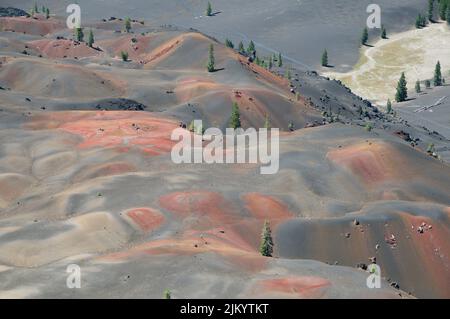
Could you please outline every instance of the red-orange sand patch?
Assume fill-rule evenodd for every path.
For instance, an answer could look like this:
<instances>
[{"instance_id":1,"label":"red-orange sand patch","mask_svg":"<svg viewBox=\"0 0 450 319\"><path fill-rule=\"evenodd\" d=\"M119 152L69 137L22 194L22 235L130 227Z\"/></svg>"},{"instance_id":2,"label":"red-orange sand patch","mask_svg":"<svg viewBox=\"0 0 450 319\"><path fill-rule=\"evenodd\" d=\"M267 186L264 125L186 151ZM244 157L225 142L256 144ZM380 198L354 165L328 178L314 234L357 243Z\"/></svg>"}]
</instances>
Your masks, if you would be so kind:
<instances>
[{"instance_id":1,"label":"red-orange sand patch","mask_svg":"<svg viewBox=\"0 0 450 319\"><path fill-rule=\"evenodd\" d=\"M71 40L65 39L53 40L47 39L38 40L29 42L29 46L34 49L38 51L48 57L53 58L62 58L67 57L69 58L78 57L78 58L95 56L99 55L101 52L88 46L86 43L79 43Z\"/></svg>"},{"instance_id":2,"label":"red-orange sand patch","mask_svg":"<svg viewBox=\"0 0 450 319\"><path fill-rule=\"evenodd\" d=\"M188 102L197 97L205 94L209 94L214 91L228 91L231 89L225 85L221 85L212 81L208 79L197 77L193 77L191 78L187 78L177 83L175 91L177 98L180 103L184 103Z\"/></svg>"},{"instance_id":3,"label":"red-orange sand patch","mask_svg":"<svg viewBox=\"0 0 450 319\"><path fill-rule=\"evenodd\" d=\"M275 279L262 280L256 284L255 292L262 295L266 293L276 293L285 294L286 297L303 298L320 298L331 284L328 280L320 277L305 277L287 277Z\"/></svg>"},{"instance_id":4,"label":"red-orange sand patch","mask_svg":"<svg viewBox=\"0 0 450 319\"><path fill-rule=\"evenodd\" d=\"M236 221L239 221L239 216L234 213L230 205L220 194L213 192L199 190L197 191L177 192L162 196L159 200L159 203L161 207L171 212L178 214L183 217L190 217L194 216L198 217L199 224L202 228L209 227L215 227Z\"/></svg>"},{"instance_id":5,"label":"red-orange sand patch","mask_svg":"<svg viewBox=\"0 0 450 319\"><path fill-rule=\"evenodd\" d=\"M327 156L330 160L339 165L348 168L364 182L369 184L381 182L387 179L395 178L398 174L398 168L396 171L395 162L395 150L389 145L385 143L380 143L361 143L343 148L330 151Z\"/></svg>"},{"instance_id":6,"label":"red-orange sand patch","mask_svg":"<svg viewBox=\"0 0 450 319\"><path fill-rule=\"evenodd\" d=\"M447 239L450 238L450 231L446 223L442 223L437 220L422 216L415 216L407 213L403 213L402 218L405 225L405 229L409 231L412 242L412 247L426 266L424 269L426 275L430 280L429 285L439 292L437 295L444 296L444 298L450 298L450 274L449 270L450 264L450 241ZM424 224L423 233L418 232L418 228Z\"/></svg>"},{"instance_id":7,"label":"red-orange sand patch","mask_svg":"<svg viewBox=\"0 0 450 319\"><path fill-rule=\"evenodd\" d=\"M145 56L148 52L148 48L153 36L148 36L127 34L116 39L101 40L98 45L108 51L115 56L119 57L122 51L129 53L129 59L134 60L142 60L142 63L145 59Z\"/></svg>"},{"instance_id":8,"label":"red-orange sand patch","mask_svg":"<svg viewBox=\"0 0 450 319\"><path fill-rule=\"evenodd\" d=\"M162 118L158 118L144 112L122 111L88 111L78 112L74 112L55 112L35 117L26 127L33 129L57 129L80 136L83 141L77 146L80 148L91 148L95 147L112 148L120 148L123 152L129 147L134 146L150 155L157 155L164 154L170 151L175 142L170 139L172 131L178 127L178 122Z\"/></svg>"},{"instance_id":9,"label":"red-orange sand patch","mask_svg":"<svg viewBox=\"0 0 450 319\"><path fill-rule=\"evenodd\" d=\"M144 57L144 62L147 68L154 66L169 56L178 47L182 44L187 34L185 34L176 37L165 43L153 50Z\"/></svg>"},{"instance_id":10,"label":"red-orange sand patch","mask_svg":"<svg viewBox=\"0 0 450 319\"><path fill-rule=\"evenodd\" d=\"M225 243L219 239L212 237L207 237L203 238L197 237L195 238L167 239L156 240L142 244L125 251L105 255L98 258L99 260L107 262L113 262L125 260L131 258L138 257L142 255L175 255L179 256L184 255L194 255L203 253L212 252L219 254L225 258L231 263L236 265L246 271L257 272L265 268L269 259L264 257L260 256L258 252L254 251L249 252L233 245Z\"/></svg>"},{"instance_id":11,"label":"red-orange sand patch","mask_svg":"<svg viewBox=\"0 0 450 319\"><path fill-rule=\"evenodd\" d=\"M40 17L36 19L24 17L2 17L0 20L0 29L7 31L11 31L28 34L37 35L41 35L43 36L56 31L60 30L64 28L64 24L60 21L55 20L51 18L47 20L45 17Z\"/></svg>"},{"instance_id":12,"label":"red-orange sand patch","mask_svg":"<svg viewBox=\"0 0 450 319\"><path fill-rule=\"evenodd\" d=\"M137 208L130 210L126 213L128 217L130 217L143 231L147 232L156 229L162 225L165 219L163 214L158 211L154 209L148 208Z\"/></svg>"},{"instance_id":13,"label":"red-orange sand patch","mask_svg":"<svg viewBox=\"0 0 450 319\"><path fill-rule=\"evenodd\" d=\"M242 196L246 204L246 208L250 211L253 216L259 219L276 220L281 219L285 219L293 217L293 214L289 210L287 206L278 200L270 196L263 195L258 193L249 193Z\"/></svg>"}]
</instances>

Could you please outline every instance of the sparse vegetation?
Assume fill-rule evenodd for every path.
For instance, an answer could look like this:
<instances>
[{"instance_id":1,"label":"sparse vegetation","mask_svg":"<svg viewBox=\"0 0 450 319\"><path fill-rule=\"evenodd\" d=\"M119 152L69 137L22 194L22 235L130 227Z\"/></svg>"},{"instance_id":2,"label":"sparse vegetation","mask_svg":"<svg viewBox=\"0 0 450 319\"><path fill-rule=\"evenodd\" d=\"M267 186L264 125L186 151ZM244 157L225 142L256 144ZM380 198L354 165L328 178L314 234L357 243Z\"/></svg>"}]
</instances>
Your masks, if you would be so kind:
<instances>
[{"instance_id":1,"label":"sparse vegetation","mask_svg":"<svg viewBox=\"0 0 450 319\"><path fill-rule=\"evenodd\" d=\"M371 132L373 129L373 125L371 123L367 123L365 126L365 130L369 132Z\"/></svg>"},{"instance_id":2,"label":"sparse vegetation","mask_svg":"<svg viewBox=\"0 0 450 319\"><path fill-rule=\"evenodd\" d=\"M407 90L407 83L406 78L404 73L402 73L400 78L398 82L396 94L395 98L396 102L401 102L406 101L407 97L408 97Z\"/></svg>"},{"instance_id":3,"label":"sparse vegetation","mask_svg":"<svg viewBox=\"0 0 450 319\"><path fill-rule=\"evenodd\" d=\"M328 65L328 53L326 49L325 49L322 55L321 64L323 67L327 67Z\"/></svg>"},{"instance_id":4,"label":"sparse vegetation","mask_svg":"<svg viewBox=\"0 0 450 319\"><path fill-rule=\"evenodd\" d=\"M262 232L262 235L260 247L260 252L262 256L268 257L272 257L273 253L273 240L272 238L270 226L268 221L265 221Z\"/></svg>"},{"instance_id":5,"label":"sparse vegetation","mask_svg":"<svg viewBox=\"0 0 450 319\"><path fill-rule=\"evenodd\" d=\"M207 71L210 72L214 72L215 70L215 61L214 52L214 48L213 44L210 44L209 49L209 53L207 67Z\"/></svg>"},{"instance_id":6,"label":"sparse vegetation","mask_svg":"<svg viewBox=\"0 0 450 319\"><path fill-rule=\"evenodd\" d=\"M204 129L202 125L198 126L195 125L195 121L194 120L189 124L188 129L189 131L199 135L202 135L204 133Z\"/></svg>"},{"instance_id":7,"label":"sparse vegetation","mask_svg":"<svg viewBox=\"0 0 450 319\"><path fill-rule=\"evenodd\" d=\"M241 127L240 113L238 104L235 102L234 101L232 108L231 119L230 117L229 127L236 129L237 128Z\"/></svg>"},{"instance_id":8,"label":"sparse vegetation","mask_svg":"<svg viewBox=\"0 0 450 319\"><path fill-rule=\"evenodd\" d=\"M125 62L129 61L128 60L128 52L124 51L121 51L121 59Z\"/></svg>"}]
</instances>

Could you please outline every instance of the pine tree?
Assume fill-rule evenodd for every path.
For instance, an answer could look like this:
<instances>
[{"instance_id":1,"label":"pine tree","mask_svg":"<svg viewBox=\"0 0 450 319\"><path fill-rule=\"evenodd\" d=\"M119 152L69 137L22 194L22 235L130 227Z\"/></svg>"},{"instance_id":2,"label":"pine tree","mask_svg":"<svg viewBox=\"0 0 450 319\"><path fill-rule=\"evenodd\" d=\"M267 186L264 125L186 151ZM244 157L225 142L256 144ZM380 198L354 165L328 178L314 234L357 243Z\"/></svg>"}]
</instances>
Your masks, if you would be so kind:
<instances>
[{"instance_id":1,"label":"pine tree","mask_svg":"<svg viewBox=\"0 0 450 319\"><path fill-rule=\"evenodd\" d=\"M421 24L422 20L421 15L419 14L416 19L415 26L418 30L419 29L421 28Z\"/></svg>"},{"instance_id":2,"label":"pine tree","mask_svg":"<svg viewBox=\"0 0 450 319\"><path fill-rule=\"evenodd\" d=\"M250 41L249 45L247 49L247 53L249 56L257 54L256 53L255 45L253 41Z\"/></svg>"},{"instance_id":3,"label":"pine tree","mask_svg":"<svg viewBox=\"0 0 450 319\"><path fill-rule=\"evenodd\" d=\"M428 18L429 22L433 22L434 3L434 0L429 0L428 5Z\"/></svg>"},{"instance_id":4,"label":"pine tree","mask_svg":"<svg viewBox=\"0 0 450 319\"><path fill-rule=\"evenodd\" d=\"M386 112L387 114L391 114L392 112L392 104L390 99L388 99L387 102L386 108Z\"/></svg>"},{"instance_id":5,"label":"pine tree","mask_svg":"<svg viewBox=\"0 0 450 319\"><path fill-rule=\"evenodd\" d=\"M234 101L232 108L232 112L229 124L230 127L234 129L242 127L241 126L240 113L238 104L235 102Z\"/></svg>"},{"instance_id":6,"label":"pine tree","mask_svg":"<svg viewBox=\"0 0 450 319\"><path fill-rule=\"evenodd\" d=\"M323 67L327 67L328 65L328 54L326 49L325 49L322 55L321 64Z\"/></svg>"},{"instance_id":7,"label":"pine tree","mask_svg":"<svg viewBox=\"0 0 450 319\"><path fill-rule=\"evenodd\" d=\"M121 51L121 57L124 62L127 62L128 60L128 52L124 51Z\"/></svg>"},{"instance_id":8,"label":"pine tree","mask_svg":"<svg viewBox=\"0 0 450 319\"><path fill-rule=\"evenodd\" d=\"M273 240L272 238L270 226L268 221L265 221L262 232L261 239L260 252L262 256L268 257L272 257L273 251Z\"/></svg>"},{"instance_id":9,"label":"pine tree","mask_svg":"<svg viewBox=\"0 0 450 319\"><path fill-rule=\"evenodd\" d=\"M45 11L46 19L49 19L50 17L50 12L49 8L46 8Z\"/></svg>"},{"instance_id":10,"label":"pine tree","mask_svg":"<svg viewBox=\"0 0 450 319\"><path fill-rule=\"evenodd\" d=\"M289 122L288 127L289 131L294 131L295 127L293 122Z\"/></svg>"},{"instance_id":11,"label":"pine tree","mask_svg":"<svg viewBox=\"0 0 450 319\"><path fill-rule=\"evenodd\" d=\"M131 20L128 16L125 20L125 31L128 33L130 33L131 29Z\"/></svg>"},{"instance_id":12,"label":"pine tree","mask_svg":"<svg viewBox=\"0 0 450 319\"><path fill-rule=\"evenodd\" d=\"M440 86L442 85L442 81L441 66L439 60L436 65L434 75L433 82L434 86Z\"/></svg>"},{"instance_id":13,"label":"pine tree","mask_svg":"<svg viewBox=\"0 0 450 319\"><path fill-rule=\"evenodd\" d=\"M431 81L430 80L426 80L425 82L425 86L428 90L431 86Z\"/></svg>"},{"instance_id":14,"label":"pine tree","mask_svg":"<svg viewBox=\"0 0 450 319\"><path fill-rule=\"evenodd\" d=\"M395 98L396 102L401 102L406 101L408 95L407 94L407 83L404 72L402 73L400 78L398 82L396 94Z\"/></svg>"},{"instance_id":15,"label":"pine tree","mask_svg":"<svg viewBox=\"0 0 450 319\"><path fill-rule=\"evenodd\" d=\"M245 52L245 50L244 45L242 41L240 41L238 45L238 52L242 54L246 53Z\"/></svg>"},{"instance_id":16,"label":"pine tree","mask_svg":"<svg viewBox=\"0 0 450 319\"><path fill-rule=\"evenodd\" d=\"M387 32L385 27L384 26L383 24L381 31L381 38L383 39L387 39Z\"/></svg>"},{"instance_id":17,"label":"pine tree","mask_svg":"<svg viewBox=\"0 0 450 319\"><path fill-rule=\"evenodd\" d=\"M225 45L230 48L234 49L234 45L232 41L227 38L225 41Z\"/></svg>"},{"instance_id":18,"label":"pine tree","mask_svg":"<svg viewBox=\"0 0 450 319\"><path fill-rule=\"evenodd\" d=\"M278 67L282 67L283 66L283 62L281 53L278 54L278 60L277 58L278 62Z\"/></svg>"},{"instance_id":19,"label":"pine tree","mask_svg":"<svg viewBox=\"0 0 450 319\"><path fill-rule=\"evenodd\" d=\"M208 72L214 72L215 70L215 61L214 52L214 48L213 44L210 44L209 49L209 55L208 59L207 68Z\"/></svg>"},{"instance_id":20,"label":"pine tree","mask_svg":"<svg viewBox=\"0 0 450 319\"><path fill-rule=\"evenodd\" d=\"M212 16L212 6L210 2L208 2L205 14L207 15L205 16Z\"/></svg>"},{"instance_id":21,"label":"pine tree","mask_svg":"<svg viewBox=\"0 0 450 319\"><path fill-rule=\"evenodd\" d=\"M447 6L446 15L446 20L448 25L450 25L450 5Z\"/></svg>"},{"instance_id":22,"label":"pine tree","mask_svg":"<svg viewBox=\"0 0 450 319\"><path fill-rule=\"evenodd\" d=\"M366 45L369 37L368 32L367 26L366 29L365 27L362 34L361 41L362 45Z\"/></svg>"},{"instance_id":23,"label":"pine tree","mask_svg":"<svg viewBox=\"0 0 450 319\"><path fill-rule=\"evenodd\" d=\"M269 130L271 129L271 126L269 116L266 114L265 118L264 127L265 128Z\"/></svg>"},{"instance_id":24,"label":"pine tree","mask_svg":"<svg viewBox=\"0 0 450 319\"><path fill-rule=\"evenodd\" d=\"M39 11L38 6L36 2L34 2L34 11L35 13L39 13Z\"/></svg>"},{"instance_id":25,"label":"pine tree","mask_svg":"<svg viewBox=\"0 0 450 319\"><path fill-rule=\"evenodd\" d=\"M442 21L446 19L446 14L448 6L448 1L444 0L440 0L439 5L439 15Z\"/></svg>"},{"instance_id":26,"label":"pine tree","mask_svg":"<svg viewBox=\"0 0 450 319\"><path fill-rule=\"evenodd\" d=\"M291 78L292 78L290 69L287 69L285 73L285 78L289 80L291 80Z\"/></svg>"},{"instance_id":27,"label":"pine tree","mask_svg":"<svg viewBox=\"0 0 450 319\"><path fill-rule=\"evenodd\" d=\"M270 71L273 67L273 59L271 55L269 58L268 67L268 68Z\"/></svg>"},{"instance_id":28,"label":"pine tree","mask_svg":"<svg viewBox=\"0 0 450 319\"><path fill-rule=\"evenodd\" d=\"M421 15L421 25L422 27L426 27L427 25L427 20L425 14L423 15Z\"/></svg>"},{"instance_id":29,"label":"pine tree","mask_svg":"<svg viewBox=\"0 0 450 319\"><path fill-rule=\"evenodd\" d=\"M164 299L171 299L171 293L169 289L167 289L164 291L163 298Z\"/></svg>"},{"instance_id":30,"label":"pine tree","mask_svg":"<svg viewBox=\"0 0 450 319\"><path fill-rule=\"evenodd\" d=\"M420 82L421 81L417 80L415 85L415 89L416 93L420 93L421 91L421 87Z\"/></svg>"},{"instance_id":31,"label":"pine tree","mask_svg":"<svg viewBox=\"0 0 450 319\"><path fill-rule=\"evenodd\" d=\"M89 47L91 47L92 49L94 42L95 42L93 33L92 28L89 32L88 39L88 43Z\"/></svg>"},{"instance_id":32,"label":"pine tree","mask_svg":"<svg viewBox=\"0 0 450 319\"><path fill-rule=\"evenodd\" d=\"M75 38L78 42L82 42L84 38L84 36L83 29L81 28L75 28Z\"/></svg>"}]
</instances>

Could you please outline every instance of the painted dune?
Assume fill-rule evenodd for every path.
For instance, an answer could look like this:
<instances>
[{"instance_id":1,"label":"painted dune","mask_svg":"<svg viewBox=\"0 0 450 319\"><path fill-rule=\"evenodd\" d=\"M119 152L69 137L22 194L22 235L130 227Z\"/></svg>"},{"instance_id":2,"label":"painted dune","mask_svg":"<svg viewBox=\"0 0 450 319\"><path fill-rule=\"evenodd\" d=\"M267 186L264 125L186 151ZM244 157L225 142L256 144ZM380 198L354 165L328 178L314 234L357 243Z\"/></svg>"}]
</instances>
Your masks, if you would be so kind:
<instances>
[{"instance_id":1,"label":"painted dune","mask_svg":"<svg viewBox=\"0 0 450 319\"><path fill-rule=\"evenodd\" d=\"M267 69L207 36L191 30L149 26L135 22L131 33L116 30L115 22L100 22L90 25L98 37L93 48L73 40L60 18L41 19L1 17L0 55L0 298L160 298L166 288L176 298L449 298L450 264L450 170L448 164L427 154L422 145L414 146L399 137L398 131L410 129L405 125L388 123L378 110L333 81L292 69L292 79L283 76L282 68ZM205 126L228 127L233 102L239 103L242 127L263 127L268 119L271 126L280 128L280 169L276 175L259 174L260 164L245 165L175 164L171 159L173 129L188 126L193 119L202 119ZM79 264L83 271L83 289L73 291L64 286L67 264ZM365 267L374 257L382 269L382 288L367 289ZM259 251L262 226L270 222L274 241L274 258L262 257ZM205 67L210 44L214 46L217 70L208 73ZM343 120L331 120L323 113L331 110L328 101L338 111ZM376 124L372 131L364 127L359 109ZM130 53L127 62L120 59L122 50ZM418 128L411 128L411 134L425 134Z\"/></svg>"}]
</instances>

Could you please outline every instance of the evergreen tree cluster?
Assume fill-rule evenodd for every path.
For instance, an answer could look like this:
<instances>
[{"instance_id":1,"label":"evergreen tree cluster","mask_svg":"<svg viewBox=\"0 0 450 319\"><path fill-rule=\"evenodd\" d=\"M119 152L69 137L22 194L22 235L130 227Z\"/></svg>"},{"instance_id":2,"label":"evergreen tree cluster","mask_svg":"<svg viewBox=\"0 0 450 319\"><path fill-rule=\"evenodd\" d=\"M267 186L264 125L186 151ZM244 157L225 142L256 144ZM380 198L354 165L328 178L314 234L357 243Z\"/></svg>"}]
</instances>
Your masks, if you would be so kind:
<instances>
[{"instance_id":1,"label":"evergreen tree cluster","mask_svg":"<svg viewBox=\"0 0 450 319\"><path fill-rule=\"evenodd\" d=\"M448 13L450 9L450 0L439 0L438 10L439 12L439 16L441 20L448 20L447 18L449 13Z\"/></svg>"},{"instance_id":2,"label":"evergreen tree cluster","mask_svg":"<svg viewBox=\"0 0 450 319\"><path fill-rule=\"evenodd\" d=\"M34 1L33 7L30 10L30 15L33 16L37 13L43 13L41 14L45 15L46 19L49 19L50 17L50 12L49 8L44 6L44 4L41 8L41 11L40 11L36 1L35 3Z\"/></svg>"}]
</instances>

